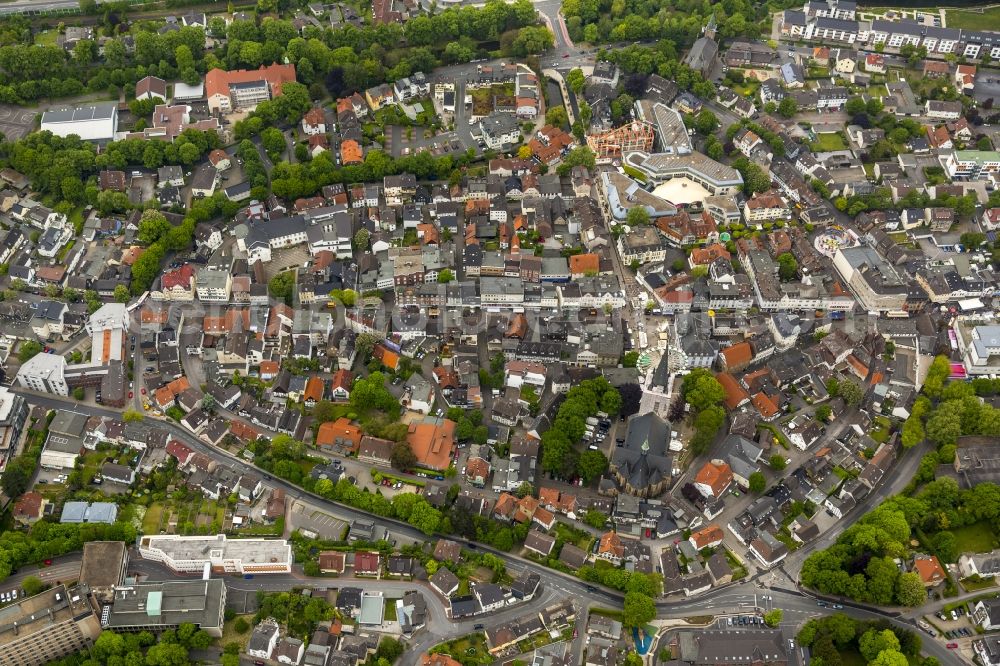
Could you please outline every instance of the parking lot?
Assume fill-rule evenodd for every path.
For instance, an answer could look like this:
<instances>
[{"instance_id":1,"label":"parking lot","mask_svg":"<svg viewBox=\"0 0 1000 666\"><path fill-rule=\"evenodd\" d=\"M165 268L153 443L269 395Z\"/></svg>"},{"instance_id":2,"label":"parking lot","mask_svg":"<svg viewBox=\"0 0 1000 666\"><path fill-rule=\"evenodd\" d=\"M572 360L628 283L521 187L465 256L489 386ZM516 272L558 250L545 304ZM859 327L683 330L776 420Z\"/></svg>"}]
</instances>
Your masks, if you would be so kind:
<instances>
[{"instance_id":1,"label":"parking lot","mask_svg":"<svg viewBox=\"0 0 1000 666\"><path fill-rule=\"evenodd\" d=\"M22 138L35 128L36 111L9 105L0 105L0 130L10 142Z\"/></svg>"},{"instance_id":2,"label":"parking lot","mask_svg":"<svg viewBox=\"0 0 1000 666\"><path fill-rule=\"evenodd\" d=\"M291 528L310 532L318 538L328 540L338 540L342 538L348 525L346 521L316 509L310 505L296 501L292 506L290 514Z\"/></svg>"}]
</instances>

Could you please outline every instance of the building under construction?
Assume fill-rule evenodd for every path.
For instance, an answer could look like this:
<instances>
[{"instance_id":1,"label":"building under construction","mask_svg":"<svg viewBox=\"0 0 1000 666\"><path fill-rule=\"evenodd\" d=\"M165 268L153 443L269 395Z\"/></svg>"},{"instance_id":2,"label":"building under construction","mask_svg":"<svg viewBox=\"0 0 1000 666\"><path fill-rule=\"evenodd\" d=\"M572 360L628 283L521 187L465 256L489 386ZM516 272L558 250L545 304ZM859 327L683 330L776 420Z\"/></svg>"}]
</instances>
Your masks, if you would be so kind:
<instances>
[{"instance_id":1,"label":"building under construction","mask_svg":"<svg viewBox=\"0 0 1000 666\"><path fill-rule=\"evenodd\" d=\"M655 135L653 123L637 120L619 127L600 133L587 136L587 143L598 159L618 158L627 153L637 151L650 152L653 146Z\"/></svg>"}]
</instances>

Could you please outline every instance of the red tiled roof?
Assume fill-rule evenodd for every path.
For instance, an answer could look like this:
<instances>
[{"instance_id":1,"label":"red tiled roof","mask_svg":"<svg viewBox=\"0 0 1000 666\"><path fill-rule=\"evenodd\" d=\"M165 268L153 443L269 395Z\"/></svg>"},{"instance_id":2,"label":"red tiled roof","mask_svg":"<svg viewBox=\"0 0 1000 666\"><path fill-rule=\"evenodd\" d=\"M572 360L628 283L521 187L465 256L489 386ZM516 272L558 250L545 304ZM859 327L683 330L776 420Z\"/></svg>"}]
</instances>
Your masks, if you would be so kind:
<instances>
[{"instance_id":1,"label":"red tiled roof","mask_svg":"<svg viewBox=\"0 0 1000 666\"><path fill-rule=\"evenodd\" d=\"M256 70L244 70L226 71L216 68L209 71L205 77L205 93L207 98L217 95L228 97L230 84L245 83L262 80L266 80L271 87L273 96L280 96L282 84L286 82L294 82L296 78L294 64L273 64Z\"/></svg>"}]
</instances>

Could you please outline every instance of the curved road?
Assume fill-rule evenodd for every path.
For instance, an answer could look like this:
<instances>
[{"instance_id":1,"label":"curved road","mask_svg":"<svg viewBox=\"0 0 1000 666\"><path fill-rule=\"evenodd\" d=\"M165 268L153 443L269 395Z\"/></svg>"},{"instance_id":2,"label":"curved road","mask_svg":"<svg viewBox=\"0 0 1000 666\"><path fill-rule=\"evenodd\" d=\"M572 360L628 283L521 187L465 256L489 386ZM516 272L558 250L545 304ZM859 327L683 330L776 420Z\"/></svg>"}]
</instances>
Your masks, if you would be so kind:
<instances>
[{"instance_id":1,"label":"curved road","mask_svg":"<svg viewBox=\"0 0 1000 666\"><path fill-rule=\"evenodd\" d=\"M226 451L210 446L173 422L147 416L146 419L156 422L193 449L219 460L225 459L229 467L242 473L249 472L264 475L268 484L284 489L287 495L296 499L307 499L321 509L356 518L374 518L384 524L390 525L392 530L419 542L428 540L426 535L406 523L378 516L323 498L268 473ZM622 605L624 596L620 593L588 584L573 576L548 568L516 555L451 536L465 546L494 554L502 558L513 573L529 568L540 576L546 589L556 588L563 596L575 597L584 605ZM747 583L731 587L716 588L691 600L677 601L660 601L656 604L659 617L682 617L712 609L716 600L723 601L735 594L751 595L764 591L753 582L768 574L757 575ZM924 442L905 454L892 470L891 480L877 488L854 511L867 512L890 493L897 492L910 481L928 444ZM53 409L65 409L72 399L13 388L14 392L29 397L31 402ZM925 649L943 664L963 664L962 660L938 642L927 639ZM779 599L781 604L788 603L800 608L811 603L811 598L798 591L785 591ZM120 418L120 412L75 403L74 409L88 414ZM830 545L840 530L832 530L809 546L809 550ZM788 563L795 576L785 572L794 581L806 555L797 550L797 557ZM870 617L889 618L884 612L850 606L851 611ZM894 620L893 622L913 628L917 625ZM727 604L718 608L732 610L731 605ZM846 525L848 517L837 524Z\"/></svg>"}]
</instances>

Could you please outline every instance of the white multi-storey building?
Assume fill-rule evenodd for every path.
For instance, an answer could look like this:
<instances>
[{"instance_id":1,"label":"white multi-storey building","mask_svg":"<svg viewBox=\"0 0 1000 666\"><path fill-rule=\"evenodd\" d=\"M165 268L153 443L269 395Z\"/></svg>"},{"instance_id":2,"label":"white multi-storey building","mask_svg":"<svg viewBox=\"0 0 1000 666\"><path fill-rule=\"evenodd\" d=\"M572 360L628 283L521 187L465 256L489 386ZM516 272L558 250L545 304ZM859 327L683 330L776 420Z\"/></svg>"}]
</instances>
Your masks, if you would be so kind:
<instances>
[{"instance_id":1,"label":"white multi-storey building","mask_svg":"<svg viewBox=\"0 0 1000 666\"><path fill-rule=\"evenodd\" d=\"M261 574L290 572L293 558L290 544L284 539L229 539L223 534L206 536L161 535L143 537L139 545L139 553L142 558L163 563L177 573L201 573L209 566L215 573Z\"/></svg>"}]
</instances>

